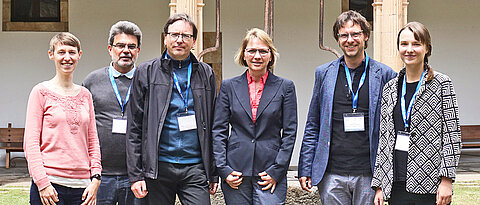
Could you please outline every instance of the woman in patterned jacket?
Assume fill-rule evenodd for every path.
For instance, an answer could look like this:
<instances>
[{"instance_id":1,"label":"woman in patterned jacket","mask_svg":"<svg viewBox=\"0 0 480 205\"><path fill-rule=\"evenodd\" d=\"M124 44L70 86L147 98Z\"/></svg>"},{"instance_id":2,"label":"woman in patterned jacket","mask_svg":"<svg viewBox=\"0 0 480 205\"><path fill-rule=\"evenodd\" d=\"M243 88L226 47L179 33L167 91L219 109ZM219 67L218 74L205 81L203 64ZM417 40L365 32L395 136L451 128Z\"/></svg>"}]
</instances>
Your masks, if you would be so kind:
<instances>
[{"instance_id":1,"label":"woman in patterned jacket","mask_svg":"<svg viewBox=\"0 0 480 205\"><path fill-rule=\"evenodd\" d=\"M452 82L449 77L433 70L428 63L428 58L431 54L432 48L430 35L425 26L417 22L411 22L400 30L397 39L397 46L405 66L399 73L398 77L393 79L384 86L381 108L380 137L372 185L376 192L374 203L378 205L383 205L383 199L388 200L390 204L447 204L451 203L452 187L460 155L461 141L457 101Z\"/></svg>"}]
</instances>

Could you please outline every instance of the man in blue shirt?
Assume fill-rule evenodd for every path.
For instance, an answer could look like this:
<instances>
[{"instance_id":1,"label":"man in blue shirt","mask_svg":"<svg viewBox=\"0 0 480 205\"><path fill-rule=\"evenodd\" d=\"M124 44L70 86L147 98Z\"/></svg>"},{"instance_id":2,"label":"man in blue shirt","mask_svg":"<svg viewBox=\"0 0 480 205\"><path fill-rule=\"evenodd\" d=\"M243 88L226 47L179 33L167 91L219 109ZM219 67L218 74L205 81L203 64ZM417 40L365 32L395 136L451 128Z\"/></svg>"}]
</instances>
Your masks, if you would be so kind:
<instances>
[{"instance_id":1,"label":"man in blue shirt","mask_svg":"<svg viewBox=\"0 0 480 205\"><path fill-rule=\"evenodd\" d=\"M197 33L196 27L192 20L185 14L176 14L169 18L164 28L164 43L166 48L161 57L148 61L139 65L134 77L131 96L130 109L127 113L128 118L127 143L127 157L129 180L133 183L131 188L137 198L146 197L147 204L174 204L177 194L182 204L210 204L209 192L213 195L216 190L218 179L213 161L211 129L213 120L213 112L216 93L216 82L212 68L206 64L197 60L191 51L196 41Z\"/></svg>"}]
</instances>

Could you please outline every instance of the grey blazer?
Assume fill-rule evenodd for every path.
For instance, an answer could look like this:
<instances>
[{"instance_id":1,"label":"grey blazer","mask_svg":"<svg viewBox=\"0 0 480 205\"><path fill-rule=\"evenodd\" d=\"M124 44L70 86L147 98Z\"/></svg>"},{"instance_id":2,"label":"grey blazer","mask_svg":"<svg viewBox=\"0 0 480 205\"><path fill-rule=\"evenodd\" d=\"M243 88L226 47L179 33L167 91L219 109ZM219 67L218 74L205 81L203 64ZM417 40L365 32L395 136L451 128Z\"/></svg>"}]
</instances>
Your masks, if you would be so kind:
<instances>
[{"instance_id":1,"label":"grey blazer","mask_svg":"<svg viewBox=\"0 0 480 205\"><path fill-rule=\"evenodd\" d=\"M433 80L427 82L425 76L423 81L413 104L411 114L411 132L407 163L407 168L406 191L411 193L422 194L435 194L443 176L454 180L460 155L461 141L460 128L458 114L458 107L453 85L449 77L436 71ZM388 82L383 91L383 97L381 103L380 138L372 183L372 187L378 187L382 188L385 200L390 198L393 181L393 155L396 137L394 125L393 112L395 106L397 102L397 97L398 79L405 75L405 68L399 72L398 77Z\"/></svg>"}]
</instances>

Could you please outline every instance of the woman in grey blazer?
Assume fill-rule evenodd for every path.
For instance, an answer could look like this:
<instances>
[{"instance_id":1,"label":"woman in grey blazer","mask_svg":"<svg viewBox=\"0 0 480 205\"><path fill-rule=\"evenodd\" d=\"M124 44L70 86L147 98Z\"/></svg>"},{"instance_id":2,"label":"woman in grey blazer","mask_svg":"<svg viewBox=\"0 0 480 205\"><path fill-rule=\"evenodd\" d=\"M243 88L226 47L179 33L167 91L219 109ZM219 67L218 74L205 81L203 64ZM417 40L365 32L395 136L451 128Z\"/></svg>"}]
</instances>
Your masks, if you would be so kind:
<instances>
[{"instance_id":1,"label":"woman in grey blazer","mask_svg":"<svg viewBox=\"0 0 480 205\"><path fill-rule=\"evenodd\" d=\"M275 76L271 71L278 56L277 52L270 37L262 30L255 28L248 31L236 56L236 63L249 68L241 75L222 82L216 103L213 127L213 147L215 160L218 172L222 179L221 186L227 204L285 204L287 186L286 175L292 153L297 131L297 108L295 87L292 81Z\"/></svg>"},{"instance_id":2,"label":"woman in grey blazer","mask_svg":"<svg viewBox=\"0 0 480 205\"><path fill-rule=\"evenodd\" d=\"M374 203L383 205L383 199L388 200L390 204L447 204L451 203L452 187L460 155L461 141L457 101L452 82L448 76L434 71L428 64L428 59L432 51L431 39L428 31L425 26L417 22L411 22L401 29L398 35L397 46L405 66L399 73L398 77L393 79L384 87L381 108L380 137L372 185L376 192Z\"/></svg>"}]
</instances>

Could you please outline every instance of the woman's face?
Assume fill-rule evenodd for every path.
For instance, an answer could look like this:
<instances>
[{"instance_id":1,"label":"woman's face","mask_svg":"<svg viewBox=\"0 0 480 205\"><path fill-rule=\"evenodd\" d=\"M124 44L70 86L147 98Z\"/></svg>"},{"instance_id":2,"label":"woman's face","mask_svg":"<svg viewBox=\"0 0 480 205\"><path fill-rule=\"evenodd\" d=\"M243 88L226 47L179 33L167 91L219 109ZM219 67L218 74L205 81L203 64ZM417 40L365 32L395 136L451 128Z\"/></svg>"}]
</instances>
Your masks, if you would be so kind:
<instances>
[{"instance_id":1,"label":"woman's face","mask_svg":"<svg viewBox=\"0 0 480 205\"><path fill-rule=\"evenodd\" d=\"M49 56L50 59L55 62L55 64L57 72L64 73L64 74L73 73L77 64L81 57L82 53L82 51L78 51L76 47L65 45L58 43L54 46L54 52L50 51L48 52Z\"/></svg>"},{"instance_id":2,"label":"woman's face","mask_svg":"<svg viewBox=\"0 0 480 205\"><path fill-rule=\"evenodd\" d=\"M268 63L271 61L271 52L267 44L261 40L257 38L253 38L253 39L249 41L244 52L244 59L246 62L248 66L249 70L256 71L266 71Z\"/></svg>"},{"instance_id":3,"label":"woman's face","mask_svg":"<svg viewBox=\"0 0 480 205\"><path fill-rule=\"evenodd\" d=\"M408 29L404 29L400 34L399 39L399 49L400 57L407 67L412 66L422 66L424 63L424 58L427 52L428 52L426 46L422 43L414 38L414 33Z\"/></svg>"}]
</instances>

